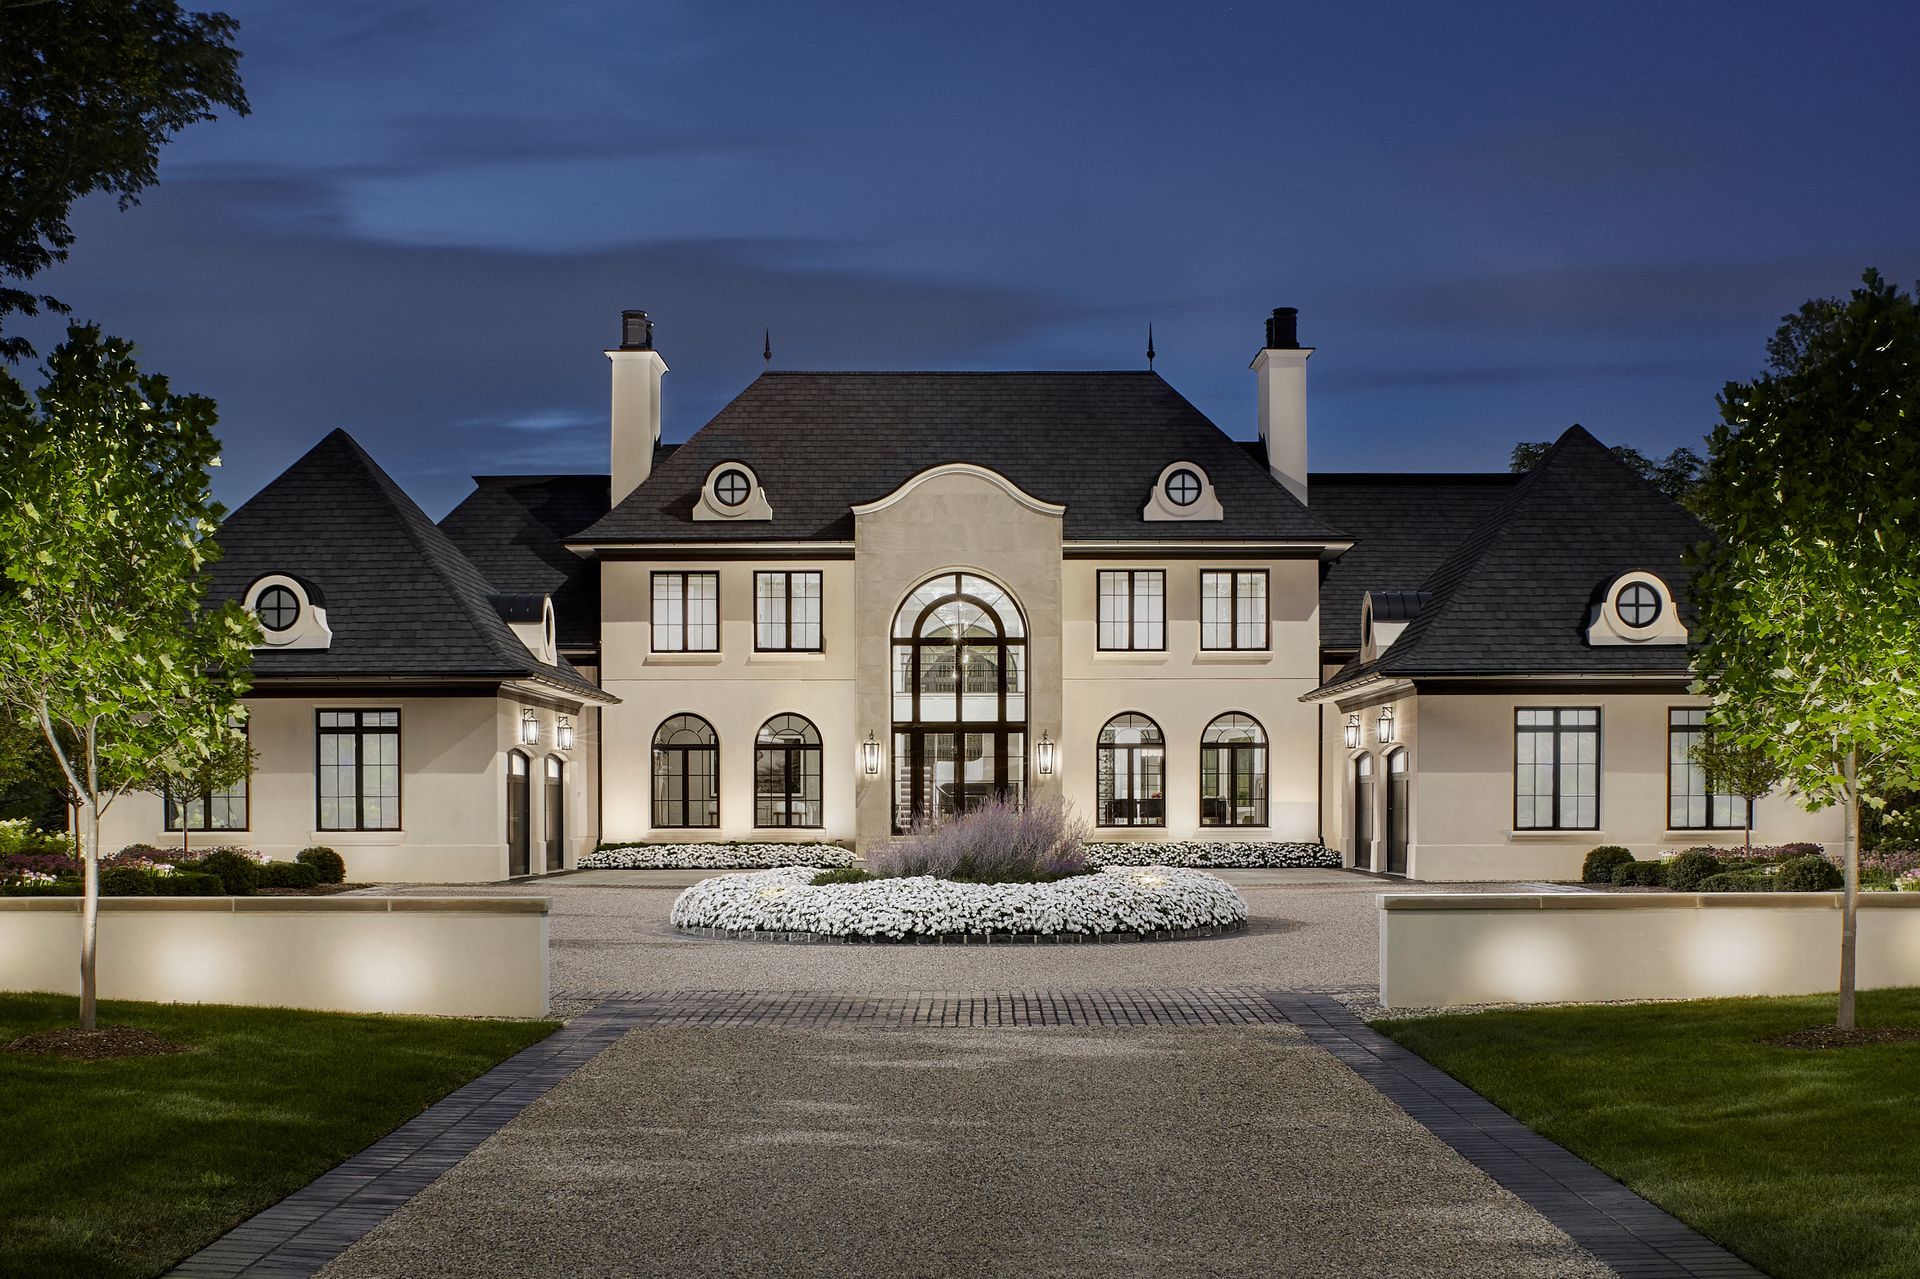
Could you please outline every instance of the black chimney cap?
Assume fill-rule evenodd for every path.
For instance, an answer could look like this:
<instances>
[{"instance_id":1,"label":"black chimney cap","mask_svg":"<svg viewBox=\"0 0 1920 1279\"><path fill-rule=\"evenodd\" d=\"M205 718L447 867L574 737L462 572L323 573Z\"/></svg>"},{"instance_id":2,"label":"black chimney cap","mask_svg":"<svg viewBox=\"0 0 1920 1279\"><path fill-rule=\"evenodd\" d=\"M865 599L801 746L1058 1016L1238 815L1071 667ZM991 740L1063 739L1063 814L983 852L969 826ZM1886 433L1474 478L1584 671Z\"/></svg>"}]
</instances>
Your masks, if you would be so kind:
<instances>
[{"instance_id":1,"label":"black chimney cap","mask_svg":"<svg viewBox=\"0 0 1920 1279\"><path fill-rule=\"evenodd\" d=\"M1266 321L1265 349L1299 349L1297 334L1297 307L1280 307L1273 310L1271 317Z\"/></svg>"},{"instance_id":2,"label":"black chimney cap","mask_svg":"<svg viewBox=\"0 0 1920 1279\"><path fill-rule=\"evenodd\" d=\"M623 310L622 315L622 324L620 350L653 350L652 324L647 312L643 310Z\"/></svg>"}]
</instances>

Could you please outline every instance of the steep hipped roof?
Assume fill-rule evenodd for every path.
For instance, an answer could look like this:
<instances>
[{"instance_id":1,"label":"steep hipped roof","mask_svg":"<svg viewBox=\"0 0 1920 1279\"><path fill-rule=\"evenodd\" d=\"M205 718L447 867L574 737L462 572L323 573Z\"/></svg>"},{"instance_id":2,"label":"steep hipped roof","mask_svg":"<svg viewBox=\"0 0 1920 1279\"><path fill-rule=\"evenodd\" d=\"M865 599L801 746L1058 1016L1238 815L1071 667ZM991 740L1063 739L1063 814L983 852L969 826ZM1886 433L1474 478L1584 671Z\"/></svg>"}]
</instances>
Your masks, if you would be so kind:
<instances>
[{"instance_id":1,"label":"steep hipped roof","mask_svg":"<svg viewBox=\"0 0 1920 1279\"><path fill-rule=\"evenodd\" d=\"M1368 590L1416 590L1463 540L1504 500L1521 477L1512 473L1406 474L1315 473L1309 477L1309 500L1314 513L1355 538L1355 546L1324 566L1320 602L1320 643L1325 650L1356 651L1360 648L1361 599Z\"/></svg>"},{"instance_id":2,"label":"steep hipped roof","mask_svg":"<svg viewBox=\"0 0 1920 1279\"><path fill-rule=\"evenodd\" d=\"M494 607L495 588L345 430L335 430L225 520L218 538L224 554L212 570L214 596L241 599L249 585L267 573L289 573L311 582L323 593L333 641L327 650L257 650L254 671L265 677L420 676L488 679L533 678L597 700L609 700L567 664L544 665L517 639Z\"/></svg>"},{"instance_id":3,"label":"steep hipped roof","mask_svg":"<svg viewBox=\"0 0 1920 1279\"><path fill-rule=\"evenodd\" d=\"M1324 686L1329 690L1377 675L1401 678L1455 675L1549 674L1685 674L1689 656L1684 645L1588 645L1585 632L1601 588L1622 572L1638 569L1656 574L1672 589L1683 620L1690 624L1688 548L1711 536L1692 515L1626 466L1585 429L1571 427L1483 521L1418 587L1433 597L1386 652L1372 663L1351 662Z\"/></svg>"},{"instance_id":4,"label":"steep hipped roof","mask_svg":"<svg viewBox=\"0 0 1920 1279\"><path fill-rule=\"evenodd\" d=\"M1309 512L1241 448L1158 375L1144 372L884 373L765 372L753 382L610 513L578 536L577 542L852 540L852 506L885 497L916 474L943 463L970 462L999 472L1035 498L1065 505L1064 536L1070 540L1289 541L1318 544L1345 540L1335 527ZM1194 462L1206 471L1226 512L1223 521L1144 522L1141 513L1162 470L1176 459ZM772 521L695 522L690 518L709 470L726 459L751 465L773 509Z\"/></svg>"},{"instance_id":5,"label":"steep hipped roof","mask_svg":"<svg viewBox=\"0 0 1920 1279\"><path fill-rule=\"evenodd\" d=\"M594 646L598 642L600 602L598 564L566 549L563 543L609 512L609 476L603 475L475 476L476 489L440 521L439 527L486 579L501 592L540 593L552 596L558 645L570 649Z\"/></svg>"}]
</instances>

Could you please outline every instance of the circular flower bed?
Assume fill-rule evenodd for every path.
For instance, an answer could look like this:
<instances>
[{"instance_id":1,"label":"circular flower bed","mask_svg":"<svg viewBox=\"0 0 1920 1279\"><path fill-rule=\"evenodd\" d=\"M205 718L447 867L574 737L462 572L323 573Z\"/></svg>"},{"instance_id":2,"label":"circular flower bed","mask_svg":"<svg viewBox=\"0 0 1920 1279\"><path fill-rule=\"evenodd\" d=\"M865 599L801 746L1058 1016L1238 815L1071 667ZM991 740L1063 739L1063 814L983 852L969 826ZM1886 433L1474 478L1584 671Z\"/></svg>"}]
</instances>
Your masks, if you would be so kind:
<instances>
[{"instance_id":1,"label":"circular flower bed","mask_svg":"<svg viewBox=\"0 0 1920 1279\"><path fill-rule=\"evenodd\" d=\"M844 848L831 844L771 843L695 843L673 844L606 844L579 858L577 865L582 869L747 869L783 867L843 867L852 865L852 854Z\"/></svg>"},{"instance_id":2,"label":"circular flower bed","mask_svg":"<svg viewBox=\"0 0 1920 1279\"><path fill-rule=\"evenodd\" d=\"M1087 843L1084 848L1087 864L1095 867L1155 865L1171 867L1251 868L1339 868L1343 865L1340 853L1317 843L1298 842L1210 841Z\"/></svg>"},{"instance_id":3,"label":"circular flower bed","mask_svg":"<svg viewBox=\"0 0 1920 1279\"><path fill-rule=\"evenodd\" d=\"M980 884L917 876L815 886L811 869L787 868L704 880L681 893L672 910L671 923L683 929L887 940L944 937L1148 935L1226 930L1244 926L1248 912L1244 900L1224 881L1200 871L1162 866L1111 869L1039 883Z\"/></svg>"}]
</instances>

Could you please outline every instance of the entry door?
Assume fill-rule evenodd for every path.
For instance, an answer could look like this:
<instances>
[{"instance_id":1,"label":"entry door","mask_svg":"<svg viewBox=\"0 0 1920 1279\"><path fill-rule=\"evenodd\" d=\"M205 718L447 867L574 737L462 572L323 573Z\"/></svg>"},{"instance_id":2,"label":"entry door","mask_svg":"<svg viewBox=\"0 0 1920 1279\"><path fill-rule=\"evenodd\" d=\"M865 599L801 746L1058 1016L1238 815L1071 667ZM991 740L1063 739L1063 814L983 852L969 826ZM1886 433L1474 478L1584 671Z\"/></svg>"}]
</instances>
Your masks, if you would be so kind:
<instances>
[{"instance_id":1,"label":"entry door","mask_svg":"<svg viewBox=\"0 0 1920 1279\"><path fill-rule=\"evenodd\" d=\"M565 805L564 766L559 759L549 757L545 763L546 774L543 809L546 825L545 861L547 871L564 869Z\"/></svg>"},{"instance_id":2,"label":"entry door","mask_svg":"<svg viewBox=\"0 0 1920 1279\"><path fill-rule=\"evenodd\" d=\"M507 781L507 837L510 877L530 874L530 792L529 759L516 751L509 753Z\"/></svg>"},{"instance_id":3,"label":"entry door","mask_svg":"<svg viewBox=\"0 0 1920 1279\"><path fill-rule=\"evenodd\" d=\"M1354 822L1354 864L1357 869L1371 869L1373 856L1374 833L1374 787L1373 756L1363 754L1354 761Z\"/></svg>"},{"instance_id":4,"label":"entry door","mask_svg":"<svg viewBox=\"0 0 1920 1279\"><path fill-rule=\"evenodd\" d=\"M1408 869L1409 837L1409 804L1407 754L1404 749L1395 751L1387 760L1386 817L1387 843L1384 870L1388 873L1405 875Z\"/></svg>"},{"instance_id":5,"label":"entry door","mask_svg":"<svg viewBox=\"0 0 1920 1279\"><path fill-rule=\"evenodd\" d=\"M1022 792L1025 735L1016 731L962 732L908 730L896 732L896 834L937 824L980 806L998 796L1009 796L1018 803Z\"/></svg>"}]
</instances>

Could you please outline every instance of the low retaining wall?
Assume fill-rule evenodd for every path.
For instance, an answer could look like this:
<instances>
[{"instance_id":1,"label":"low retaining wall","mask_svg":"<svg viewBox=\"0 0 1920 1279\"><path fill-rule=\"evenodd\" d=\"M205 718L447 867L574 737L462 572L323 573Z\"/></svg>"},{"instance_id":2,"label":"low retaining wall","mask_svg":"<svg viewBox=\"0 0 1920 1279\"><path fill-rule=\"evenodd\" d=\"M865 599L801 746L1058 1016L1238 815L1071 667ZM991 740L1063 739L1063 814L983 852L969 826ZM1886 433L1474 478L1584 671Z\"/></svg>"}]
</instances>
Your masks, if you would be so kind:
<instances>
[{"instance_id":1,"label":"low retaining wall","mask_svg":"<svg viewBox=\"0 0 1920 1279\"><path fill-rule=\"evenodd\" d=\"M1840 894L1543 893L1539 894L1383 894L1378 897L1381 1001L1388 1007L1439 1007L1493 1003L1532 1003L1808 994L1833 991L1839 982ZM1857 982L1861 988L1920 985L1920 893L1873 893L1860 897Z\"/></svg>"},{"instance_id":2,"label":"low retaining wall","mask_svg":"<svg viewBox=\"0 0 1920 1279\"><path fill-rule=\"evenodd\" d=\"M548 1010L546 898L335 897L111 898L100 901L98 987L101 999L273 1006L335 1011L471 1016L539 1017ZM79 993L80 902L78 898L0 898L0 990Z\"/></svg>"}]
</instances>

